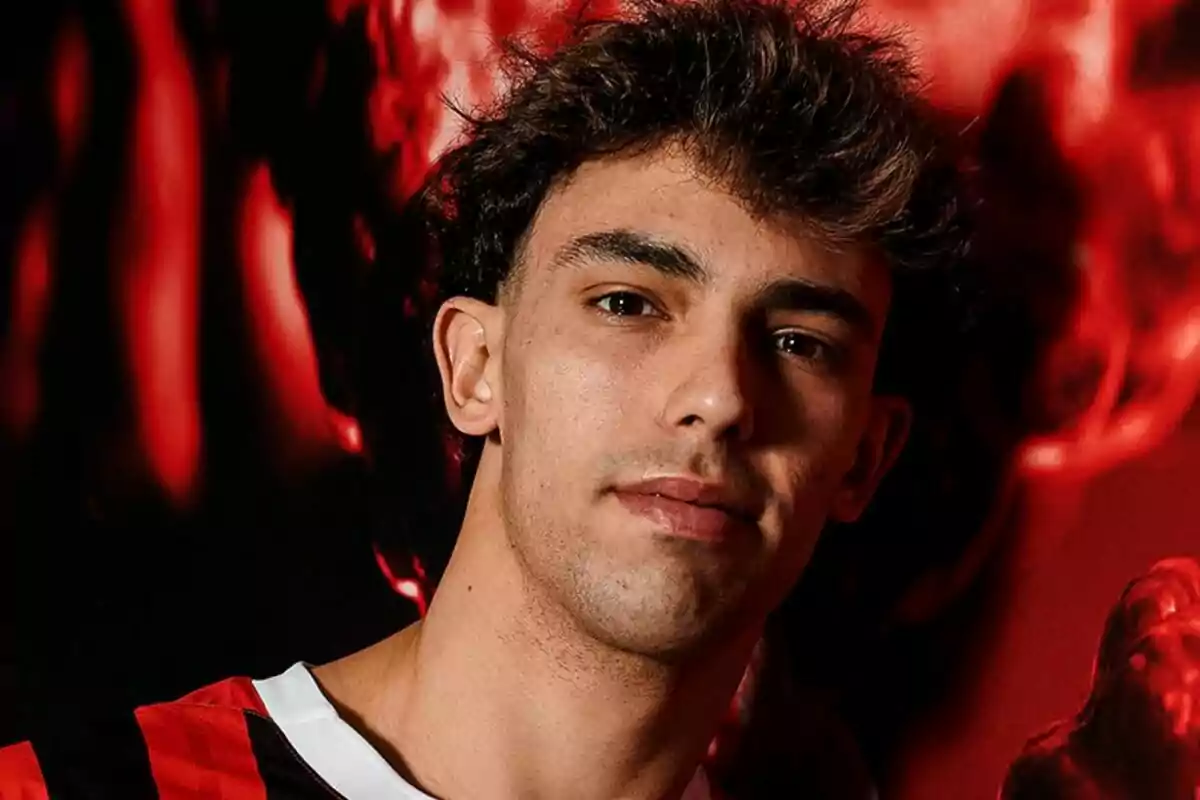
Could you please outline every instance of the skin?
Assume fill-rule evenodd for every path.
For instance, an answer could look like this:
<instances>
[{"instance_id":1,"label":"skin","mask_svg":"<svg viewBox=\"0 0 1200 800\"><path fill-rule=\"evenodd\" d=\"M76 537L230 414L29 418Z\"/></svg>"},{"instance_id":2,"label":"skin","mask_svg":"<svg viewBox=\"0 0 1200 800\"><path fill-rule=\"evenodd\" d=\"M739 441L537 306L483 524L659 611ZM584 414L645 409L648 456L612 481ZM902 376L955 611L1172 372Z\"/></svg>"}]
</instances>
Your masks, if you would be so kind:
<instances>
[{"instance_id":1,"label":"skin","mask_svg":"<svg viewBox=\"0 0 1200 800\"><path fill-rule=\"evenodd\" d=\"M441 798L676 798L688 783L732 695L767 616L797 581L827 520L855 519L902 447L910 416L903 400L872 394L872 378L890 298L889 270L861 248L832 253L807 237L798 219L763 219L748 212L722 185L704 177L682 151L671 149L589 163L549 193L533 224L515 274L496 305L457 297L443 305L435 322L435 350L450 418L460 431L487 439L455 553L424 620L369 650L315 670L317 679L341 711L409 780ZM632 513L613 488L661 476L685 476L721 484L755 510L732 534L714 542L686 538L658 518Z\"/></svg>"}]
</instances>

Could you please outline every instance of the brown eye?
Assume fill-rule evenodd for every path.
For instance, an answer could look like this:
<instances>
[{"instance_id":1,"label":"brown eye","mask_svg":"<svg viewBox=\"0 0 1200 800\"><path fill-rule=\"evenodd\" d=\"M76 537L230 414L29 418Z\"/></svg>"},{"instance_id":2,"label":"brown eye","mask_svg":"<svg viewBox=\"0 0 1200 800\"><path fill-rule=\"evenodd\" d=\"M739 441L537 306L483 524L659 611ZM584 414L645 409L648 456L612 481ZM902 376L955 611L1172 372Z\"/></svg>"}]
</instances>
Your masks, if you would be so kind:
<instances>
[{"instance_id":1,"label":"brown eye","mask_svg":"<svg viewBox=\"0 0 1200 800\"><path fill-rule=\"evenodd\" d=\"M781 351L793 357L820 363L832 362L835 353L833 347L817 338L798 331L783 331L774 335L773 339L776 347Z\"/></svg>"},{"instance_id":2,"label":"brown eye","mask_svg":"<svg viewBox=\"0 0 1200 800\"><path fill-rule=\"evenodd\" d=\"M632 317L650 315L654 315L656 310L649 300L637 293L626 291L620 291L607 294L594 301L595 305L608 315L619 317Z\"/></svg>"}]
</instances>

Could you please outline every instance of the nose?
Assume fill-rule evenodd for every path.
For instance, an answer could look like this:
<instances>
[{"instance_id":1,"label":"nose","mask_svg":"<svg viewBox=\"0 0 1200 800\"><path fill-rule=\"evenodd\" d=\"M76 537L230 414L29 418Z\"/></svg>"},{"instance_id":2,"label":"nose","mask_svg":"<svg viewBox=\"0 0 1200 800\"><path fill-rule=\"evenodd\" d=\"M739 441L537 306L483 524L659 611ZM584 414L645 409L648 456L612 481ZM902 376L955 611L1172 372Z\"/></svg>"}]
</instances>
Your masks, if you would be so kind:
<instances>
[{"instance_id":1,"label":"nose","mask_svg":"<svg viewBox=\"0 0 1200 800\"><path fill-rule=\"evenodd\" d=\"M754 417L749 395L750 367L739 335L733 332L708 332L687 337L683 346L668 355L664 374L670 375L670 389L661 414L660 423L671 430L689 429L711 440L725 439L744 442L753 435Z\"/></svg>"}]
</instances>

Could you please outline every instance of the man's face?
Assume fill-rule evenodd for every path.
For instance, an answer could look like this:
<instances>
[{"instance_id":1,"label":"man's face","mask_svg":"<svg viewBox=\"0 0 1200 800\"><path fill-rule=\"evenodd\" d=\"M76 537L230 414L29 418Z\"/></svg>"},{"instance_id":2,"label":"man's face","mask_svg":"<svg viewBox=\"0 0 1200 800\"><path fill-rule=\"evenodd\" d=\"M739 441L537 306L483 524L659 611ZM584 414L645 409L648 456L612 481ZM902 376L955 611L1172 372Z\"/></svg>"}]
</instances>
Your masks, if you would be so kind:
<instances>
[{"instance_id":1,"label":"man's face","mask_svg":"<svg viewBox=\"0 0 1200 800\"><path fill-rule=\"evenodd\" d=\"M805 236L795 221L756 219L723 187L697 174L686 156L667 151L587 164L545 199L522 252L519 281L501 304L502 331L488 357L496 435L483 458L500 458L496 491L508 538L526 576L594 638L614 647L664 658L684 653L714 638L759 625L797 580L828 517L854 518L898 450L907 418L904 405L872 396L872 377L890 294L887 268L857 250L831 254Z\"/></svg>"}]
</instances>

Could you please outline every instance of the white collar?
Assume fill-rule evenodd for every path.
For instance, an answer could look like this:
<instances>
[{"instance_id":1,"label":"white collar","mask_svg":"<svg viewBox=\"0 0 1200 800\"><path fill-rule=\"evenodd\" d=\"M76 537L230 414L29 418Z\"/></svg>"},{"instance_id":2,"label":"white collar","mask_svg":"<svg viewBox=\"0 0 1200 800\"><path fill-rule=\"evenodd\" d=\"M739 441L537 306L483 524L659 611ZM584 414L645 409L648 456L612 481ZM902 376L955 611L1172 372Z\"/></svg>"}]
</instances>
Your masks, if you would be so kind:
<instances>
[{"instance_id":1,"label":"white collar","mask_svg":"<svg viewBox=\"0 0 1200 800\"><path fill-rule=\"evenodd\" d=\"M343 720L321 690L305 664L297 663L278 676L252 682L269 715L298 754L319 777L347 800L436 800L406 782L357 731ZM711 792L704 771L699 768L680 800L710 800Z\"/></svg>"},{"instance_id":2,"label":"white collar","mask_svg":"<svg viewBox=\"0 0 1200 800\"><path fill-rule=\"evenodd\" d=\"M254 681L254 685L269 715L298 754L319 777L347 800L380 800L385 797L400 800L435 800L406 782L359 733L342 719L321 690L305 664L297 663L280 675L261 681Z\"/></svg>"}]
</instances>

